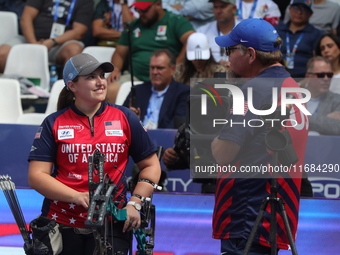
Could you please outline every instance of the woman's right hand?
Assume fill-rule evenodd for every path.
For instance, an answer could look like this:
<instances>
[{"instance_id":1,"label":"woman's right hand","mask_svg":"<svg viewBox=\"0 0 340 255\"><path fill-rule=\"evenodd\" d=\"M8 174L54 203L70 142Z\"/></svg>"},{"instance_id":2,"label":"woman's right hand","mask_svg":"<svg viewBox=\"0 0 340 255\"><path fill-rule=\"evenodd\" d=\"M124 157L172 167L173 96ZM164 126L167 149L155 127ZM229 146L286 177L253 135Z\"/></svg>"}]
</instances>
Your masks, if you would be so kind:
<instances>
[{"instance_id":1,"label":"woman's right hand","mask_svg":"<svg viewBox=\"0 0 340 255\"><path fill-rule=\"evenodd\" d=\"M87 192L77 192L76 196L75 194L74 203L76 203L77 205L81 205L86 209L88 209L89 205L89 193Z\"/></svg>"}]
</instances>

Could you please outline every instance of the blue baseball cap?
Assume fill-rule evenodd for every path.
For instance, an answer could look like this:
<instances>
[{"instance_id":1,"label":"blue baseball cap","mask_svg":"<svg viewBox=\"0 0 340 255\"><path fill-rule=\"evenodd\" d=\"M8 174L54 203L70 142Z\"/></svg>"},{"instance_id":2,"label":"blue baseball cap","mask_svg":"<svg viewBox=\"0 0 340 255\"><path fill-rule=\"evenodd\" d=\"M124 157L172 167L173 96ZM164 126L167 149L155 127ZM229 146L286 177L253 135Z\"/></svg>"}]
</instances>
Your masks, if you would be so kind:
<instances>
[{"instance_id":1,"label":"blue baseball cap","mask_svg":"<svg viewBox=\"0 0 340 255\"><path fill-rule=\"evenodd\" d=\"M91 55L86 53L82 53L77 55L70 58L65 65L63 71L63 77L66 87L68 87L68 81L72 81L76 77L80 75L87 75L91 73L97 69L98 67L102 67L104 72L112 72L114 69L112 63L108 62L103 62L101 63L95 58Z\"/></svg>"},{"instance_id":2,"label":"blue baseball cap","mask_svg":"<svg viewBox=\"0 0 340 255\"><path fill-rule=\"evenodd\" d=\"M252 18L242 20L242 21L234 27L230 33L226 35L216 37L215 40L218 45L222 47L228 47L236 45L241 44L247 47L251 47L257 50L267 52L271 52L279 50L281 46L275 46L276 40L279 36L275 28L268 22L262 19Z\"/></svg>"}]
</instances>

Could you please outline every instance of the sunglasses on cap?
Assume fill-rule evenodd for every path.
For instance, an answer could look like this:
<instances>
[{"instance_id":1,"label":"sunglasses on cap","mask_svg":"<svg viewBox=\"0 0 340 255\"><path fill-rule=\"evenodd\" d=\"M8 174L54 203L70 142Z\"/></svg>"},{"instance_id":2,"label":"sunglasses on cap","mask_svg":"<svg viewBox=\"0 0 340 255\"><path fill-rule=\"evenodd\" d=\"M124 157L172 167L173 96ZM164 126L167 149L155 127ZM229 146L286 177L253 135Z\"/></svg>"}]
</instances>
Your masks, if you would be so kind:
<instances>
[{"instance_id":1,"label":"sunglasses on cap","mask_svg":"<svg viewBox=\"0 0 340 255\"><path fill-rule=\"evenodd\" d=\"M326 78L331 78L333 77L333 73L331 72L322 72L316 73L310 72L309 74L315 75L319 78L325 78L326 75L328 77Z\"/></svg>"}]
</instances>

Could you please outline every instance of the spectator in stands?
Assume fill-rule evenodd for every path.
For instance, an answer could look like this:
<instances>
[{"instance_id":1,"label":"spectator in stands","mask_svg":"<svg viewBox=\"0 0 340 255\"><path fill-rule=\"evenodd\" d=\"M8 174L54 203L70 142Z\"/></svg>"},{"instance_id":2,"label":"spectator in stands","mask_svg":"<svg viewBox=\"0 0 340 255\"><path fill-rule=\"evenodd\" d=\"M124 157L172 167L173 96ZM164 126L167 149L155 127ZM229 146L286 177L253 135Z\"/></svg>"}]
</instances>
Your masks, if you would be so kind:
<instances>
[{"instance_id":1,"label":"spectator in stands","mask_svg":"<svg viewBox=\"0 0 340 255\"><path fill-rule=\"evenodd\" d=\"M224 48L217 45L215 41L215 37L222 35L228 34L234 27L237 23L237 20L235 20L235 14L237 9L235 4L235 0L209 0L209 2L213 2L213 8L215 20L208 23L201 27L197 29L197 31L206 35L208 39L211 52L216 62L221 64L225 66L227 65L227 57L224 52Z\"/></svg>"},{"instance_id":2,"label":"spectator in stands","mask_svg":"<svg viewBox=\"0 0 340 255\"><path fill-rule=\"evenodd\" d=\"M211 3L208 3L211 1L203 0L162 0L162 5L164 9L175 14L183 16L188 19L196 30L203 25L213 20L214 16Z\"/></svg>"},{"instance_id":3,"label":"spectator in stands","mask_svg":"<svg viewBox=\"0 0 340 255\"><path fill-rule=\"evenodd\" d=\"M315 53L317 56L321 56L327 58L330 62L332 66L332 69L334 74L332 78L329 90L334 93L336 93L340 94L340 42L339 38L335 35L331 33L322 36L318 43L316 48Z\"/></svg>"},{"instance_id":4,"label":"spectator in stands","mask_svg":"<svg viewBox=\"0 0 340 255\"><path fill-rule=\"evenodd\" d=\"M250 18L261 18L267 21L273 25L277 25L281 16L281 13L277 5L271 0L236 0L236 4L238 12L237 13L237 18L239 21Z\"/></svg>"},{"instance_id":5,"label":"spectator in stands","mask_svg":"<svg viewBox=\"0 0 340 255\"><path fill-rule=\"evenodd\" d=\"M308 111L312 114L309 118L309 129L311 134L332 135L340 135L340 95L333 93L329 91L330 84L333 73L330 61L327 59L320 56L317 56L310 59L307 64L307 69L306 78L307 82L306 86L311 94L311 100L307 104Z\"/></svg>"},{"instance_id":6,"label":"spectator in stands","mask_svg":"<svg viewBox=\"0 0 340 255\"><path fill-rule=\"evenodd\" d=\"M184 61L185 48L186 42L189 35L194 32L193 28L189 22L181 16L175 15L166 11L162 7L162 3L160 0L142 1L137 0L133 5L135 9L141 16L130 24L131 38L131 50L133 66L132 64L133 74L140 80L145 81L149 81L149 72L148 67L151 54L155 49L162 48L167 48L174 52L178 62ZM128 34L124 31L121 36L115 52L112 57L112 62L115 66L115 70L109 77L109 81L113 81L118 79L129 50L128 39Z\"/></svg>"},{"instance_id":7,"label":"spectator in stands","mask_svg":"<svg viewBox=\"0 0 340 255\"><path fill-rule=\"evenodd\" d=\"M8 54L12 46L19 43L28 43L45 45L49 51L49 61L54 64L64 65L69 58L82 52L84 45L81 41L85 35L91 23L93 8L93 0L79 0L75 1L69 0L60 1L56 2L52 0L27 0L24 9L20 22L23 35L8 43L0 46L0 72L3 72Z\"/></svg>"},{"instance_id":8,"label":"spectator in stands","mask_svg":"<svg viewBox=\"0 0 340 255\"><path fill-rule=\"evenodd\" d=\"M135 0L133 6L140 16L139 18L132 21L129 28L130 34L132 62L130 67L134 75L138 80L145 81L149 81L149 63L152 52L157 49L167 48L175 54L177 63L184 61L187 38L194 32L193 28L189 21L183 17L167 11L162 8L162 2L159 0L143 1ZM109 75L108 80L109 83L107 101L114 103L117 92L121 83L131 79L130 73L125 73L121 78L121 73L125 62L128 58L129 50L129 33L125 30L121 35L111 61L115 67L114 71Z\"/></svg>"},{"instance_id":9,"label":"spectator in stands","mask_svg":"<svg viewBox=\"0 0 340 255\"><path fill-rule=\"evenodd\" d=\"M194 86L195 83L200 79L209 78L213 78L215 73L226 72L226 66L216 63L211 53L208 40L205 34L201 33L194 33L189 36L187 44L186 53L186 59L184 63L177 64L176 71L174 75L174 79L185 84ZM190 81L191 77L195 79L195 82L191 83Z\"/></svg>"},{"instance_id":10,"label":"spectator in stands","mask_svg":"<svg viewBox=\"0 0 340 255\"><path fill-rule=\"evenodd\" d=\"M293 0L289 8L291 17L290 21L286 24L282 22L276 27L279 36L283 39L283 43L281 47L281 51L283 54L284 65L291 74L292 77L296 79L301 79L305 76L306 70L306 63L313 56L316 45L323 32L310 24L309 19L313 13L312 8L312 2L309 0Z\"/></svg>"},{"instance_id":11,"label":"spectator in stands","mask_svg":"<svg viewBox=\"0 0 340 255\"><path fill-rule=\"evenodd\" d=\"M337 27L339 23L340 19L340 6L339 4L329 0L314 0L313 11L313 15L309 18L309 23L318 29L322 30L325 33L332 33L336 35L337 35ZM286 24L290 19L289 5L286 10L284 21Z\"/></svg>"},{"instance_id":12,"label":"spectator in stands","mask_svg":"<svg viewBox=\"0 0 340 255\"><path fill-rule=\"evenodd\" d=\"M134 0L101 0L96 6L94 17L92 24L92 34L96 39L98 45L102 46L106 46L115 47L121 34L124 29L124 22L130 22L134 19L140 15L132 9L130 12L129 6L133 4Z\"/></svg>"},{"instance_id":13,"label":"spectator in stands","mask_svg":"<svg viewBox=\"0 0 340 255\"><path fill-rule=\"evenodd\" d=\"M150 81L144 83L135 87L136 91L136 105L131 105L131 92L128 96L124 103L124 106L128 107L138 115L146 128L150 129L163 128L178 128L185 120L187 102L187 98L189 95L190 87L174 80L173 76L176 67L175 56L169 49L159 49L152 53L149 69L150 75Z\"/></svg>"}]
</instances>

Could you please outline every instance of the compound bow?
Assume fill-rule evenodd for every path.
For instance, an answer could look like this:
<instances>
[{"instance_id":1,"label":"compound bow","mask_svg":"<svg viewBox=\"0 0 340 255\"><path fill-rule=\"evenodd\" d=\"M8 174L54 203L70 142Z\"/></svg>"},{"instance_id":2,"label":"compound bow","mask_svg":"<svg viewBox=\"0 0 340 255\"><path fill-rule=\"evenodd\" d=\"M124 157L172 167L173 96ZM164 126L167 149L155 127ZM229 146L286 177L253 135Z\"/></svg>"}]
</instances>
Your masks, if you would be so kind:
<instances>
[{"instance_id":1,"label":"compound bow","mask_svg":"<svg viewBox=\"0 0 340 255\"><path fill-rule=\"evenodd\" d=\"M90 204L87 219L85 222L85 226L92 228L96 244L94 255L105 255L114 254L114 248L108 240L108 233L109 225L113 220L120 221L125 221L127 218L127 214L126 209L118 209L113 198L117 191L119 184L113 184L113 182L104 171L104 154L97 150L95 150L93 154L89 156L88 166L89 184ZM137 241L137 254L142 255L153 255L155 227L155 207L152 203L152 195L150 198L146 198L141 209L141 225L139 229L132 231ZM98 175L100 181L94 182L94 176ZM156 185L157 190L161 189L161 186ZM159 158L160 160L160 153L158 153Z\"/></svg>"}]
</instances>

